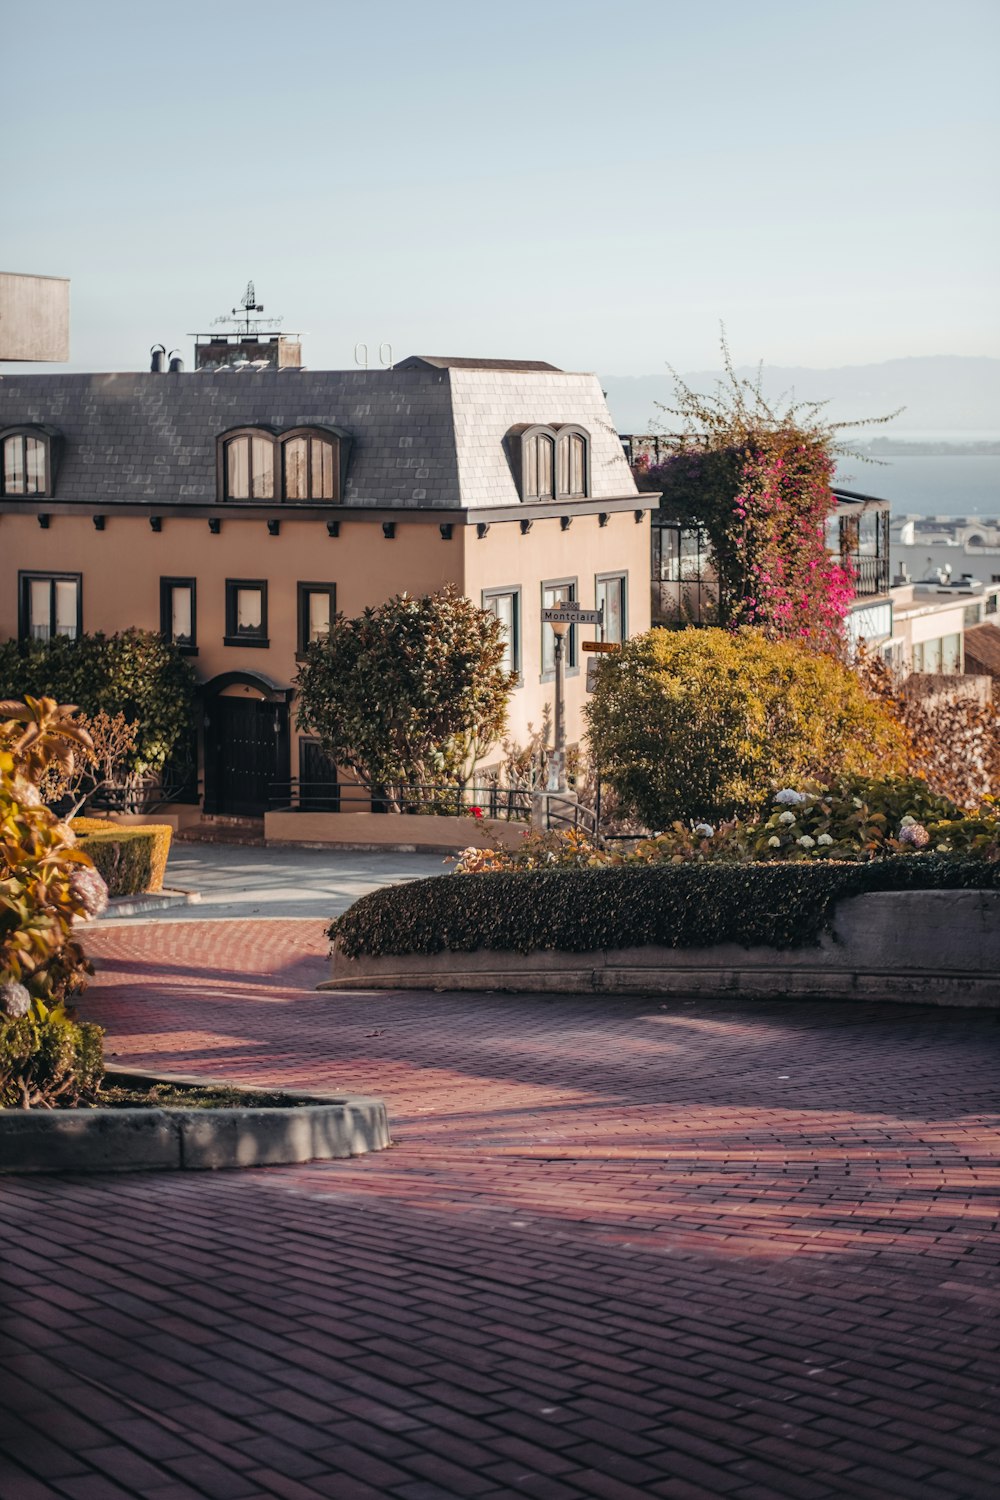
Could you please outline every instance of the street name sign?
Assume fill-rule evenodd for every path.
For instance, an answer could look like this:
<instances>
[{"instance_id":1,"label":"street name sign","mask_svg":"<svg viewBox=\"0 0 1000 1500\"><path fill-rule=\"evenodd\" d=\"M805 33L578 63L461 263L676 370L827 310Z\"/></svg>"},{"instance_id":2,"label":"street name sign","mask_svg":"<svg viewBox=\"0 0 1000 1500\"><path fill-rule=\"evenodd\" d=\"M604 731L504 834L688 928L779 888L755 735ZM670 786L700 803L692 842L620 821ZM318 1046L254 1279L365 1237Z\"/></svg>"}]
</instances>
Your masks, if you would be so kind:
<instances>
[{"instance_id":1,"label":"street name sign","mask_svg":"<svg viewBox=\"0 0 1000 1500\"><path fill-rule=\"evenodd\" d=\"M563 623L569 625L595 624L599 626L602 622L602 611L590 609L584 609L572 603L542 609L542 617L543 623Z\"/></svg>"},{"instance_id":2,"label":"street name sign","mask_svg":"<svg viewBox=\"0 0 1000 1500\"><path fill-rule=\"evenodd\" d=\"M620 649L620 643L611 642L586 641L581 643L583 651L597 653L617 653Z\"/></svg>"}]
</instances>

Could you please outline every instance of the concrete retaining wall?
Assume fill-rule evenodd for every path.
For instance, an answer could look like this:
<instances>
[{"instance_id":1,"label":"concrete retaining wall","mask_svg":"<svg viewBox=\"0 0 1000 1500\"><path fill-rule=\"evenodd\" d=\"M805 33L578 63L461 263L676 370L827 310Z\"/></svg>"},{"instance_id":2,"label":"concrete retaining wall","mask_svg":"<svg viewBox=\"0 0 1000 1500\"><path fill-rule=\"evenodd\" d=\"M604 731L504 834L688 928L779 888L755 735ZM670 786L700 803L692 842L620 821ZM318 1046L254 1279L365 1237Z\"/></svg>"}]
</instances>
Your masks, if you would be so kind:
<instances>
[{"instance_id":1,"label":"concrete retaining wall","mask_svg":"<svg viewBox=\"0 0 1000 1500\"><path fill-rule=\"evenodd\" d=\"M414 989L673 995L706 997L864 999L1000 1008L1000 892L968 891L913 891L870 894L842 901L836 909L833 926L817 946L788 950L721 945L704 949L649 947L577 953L543 949L526 955L485 950L351 959L334 950L332 978L320 988L337 990Z\"/></svg>"},{"instance_id":2,"label":"concrete retaining wall","mask_svg":"<svg viewBox=\"0 0 1000 1500\"><path fill-rule=\"evenodd\" d=\"M265 843L339 845L434 851L460 850L470 845L515 848L521 841L529 825L483 818L411 814L267 812L264 818Z\"/></svg>"},{"instance_id":3,"label":"concrete retaining wall","mask_svg":"<svg viewBox=\"0 0 1000 1500\"><path fill-rule=\"evenodd\" d=\"M204 1169L261 1166L350 1157L389 1146L390 1138L386 1109L382 1100L358 1096L298 1095L309 1102L288 1107L212 1109L87 1108L56 1110L0 1110L0 1173ZM220 1080L187 1075L147 1075L108 1069L108 1081L167 1082L201 1086L219 1084Z\"/></svg>"}]
</instances>

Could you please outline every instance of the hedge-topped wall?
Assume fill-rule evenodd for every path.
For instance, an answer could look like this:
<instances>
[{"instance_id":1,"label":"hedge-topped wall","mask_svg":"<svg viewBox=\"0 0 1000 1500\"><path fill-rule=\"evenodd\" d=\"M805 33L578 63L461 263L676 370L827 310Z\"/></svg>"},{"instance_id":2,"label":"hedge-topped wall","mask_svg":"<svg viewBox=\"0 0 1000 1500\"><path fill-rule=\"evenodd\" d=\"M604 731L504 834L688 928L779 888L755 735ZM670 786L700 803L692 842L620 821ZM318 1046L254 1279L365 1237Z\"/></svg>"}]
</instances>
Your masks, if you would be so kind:
<instances>
[{"instance_id":1,"label":"hedge-topped wall","mask_svg":"<svg viewBox=\"0 0 1000 1500\"><path fill-rule=\"evenodd\" d=\"M71 825L77 836L77 846L89 856L107 884L111 897L126 896L161 891L173 832L170 825L119 825L107 820L83 818L76 818Z\"/></svg>"},{"instance_id":2,"label":"hedge-topped wall","mask_svg":"<svg viewBox=\"0 0 1000 1500\"><path fill-rule=\"evenodd\" d=\"M698 865L509 872L437 877L378 890L363 897L329 927L329 935L347 957L489 950L525 953L546 948L578 952L657 945L674 948L705 947L728 943L784 949L817 944L838 900L871 892L942 889L1000 889L1000 863L912 854L860 864Z\"/></svg>"}]
</instances>

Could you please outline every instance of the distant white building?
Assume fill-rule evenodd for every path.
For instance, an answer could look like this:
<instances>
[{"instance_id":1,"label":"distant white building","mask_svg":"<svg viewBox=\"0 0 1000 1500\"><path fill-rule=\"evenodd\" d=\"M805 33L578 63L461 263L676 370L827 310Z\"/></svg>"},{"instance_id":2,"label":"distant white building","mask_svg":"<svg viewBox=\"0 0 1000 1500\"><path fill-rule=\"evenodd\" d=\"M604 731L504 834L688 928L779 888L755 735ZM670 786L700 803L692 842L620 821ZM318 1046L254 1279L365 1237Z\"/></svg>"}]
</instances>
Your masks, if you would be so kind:
<instances>
[{"instance_id":1,"label":"distant white building","mask_svg":"<svg viewBox=\"0 0 1000 1500\"><path fill-rule=\"evenodd\" d=\"M69 280L64 278L0 272L0 362L67 362L69 357Z\"/></svg>"}]
</instances>

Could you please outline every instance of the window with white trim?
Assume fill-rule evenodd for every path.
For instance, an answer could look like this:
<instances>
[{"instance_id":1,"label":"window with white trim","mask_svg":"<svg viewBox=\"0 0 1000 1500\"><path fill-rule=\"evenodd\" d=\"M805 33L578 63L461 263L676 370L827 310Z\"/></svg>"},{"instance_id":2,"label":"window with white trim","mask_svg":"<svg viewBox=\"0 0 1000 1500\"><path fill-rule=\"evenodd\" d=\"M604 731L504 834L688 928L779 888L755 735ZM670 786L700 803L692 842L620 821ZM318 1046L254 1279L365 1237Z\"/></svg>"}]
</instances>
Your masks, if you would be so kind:
<instances>
[{"instance_id":1,"label":"window with white trim","mask_svg":"<svg viewBox=\"0 0 1000 1500\"><path fill-rule=\"evenodd\" d=\"M627 637L626 573L598 575L595 584L595 600L598 610L603 607L604 615L603 623L604 638L607 642L622 643Z\"/></svg>"},{"instance_id":2,"label":"window with white trim","mask_svg":"<svg viewBox=\"0 0 1000 1500\"><path fill-rule=\"evenodd\" d=\"M484 589L482 597L483 608L492 612L501 624L505 643L505 653L501 664L504 670L521 676L520 588Z\"/></svg>"}]
</instances>

